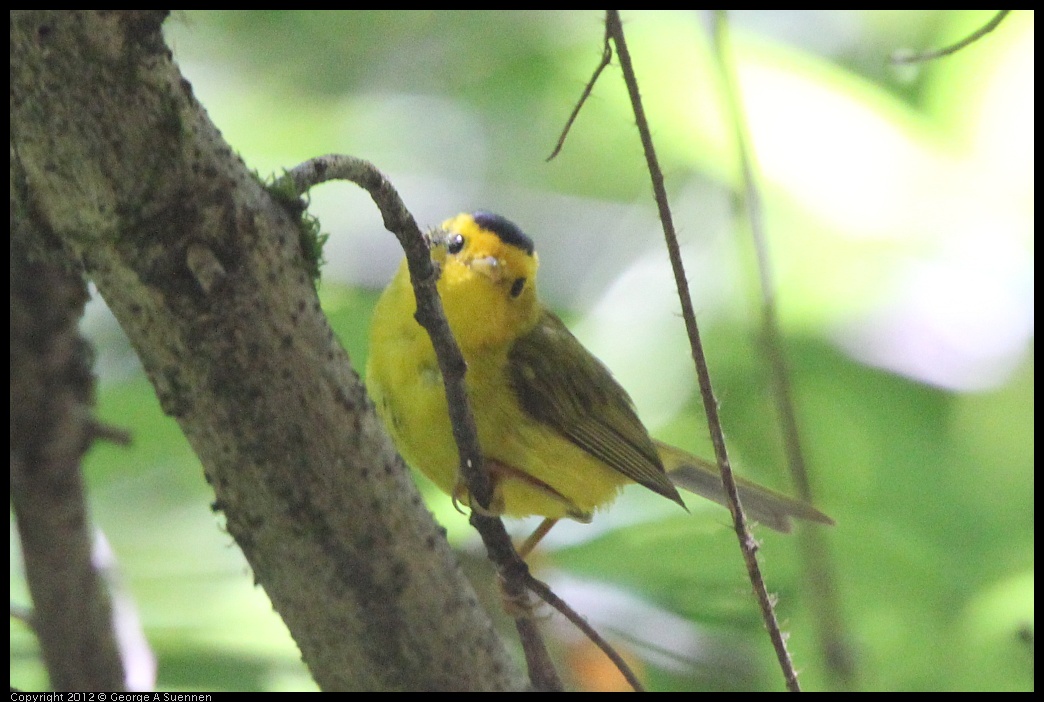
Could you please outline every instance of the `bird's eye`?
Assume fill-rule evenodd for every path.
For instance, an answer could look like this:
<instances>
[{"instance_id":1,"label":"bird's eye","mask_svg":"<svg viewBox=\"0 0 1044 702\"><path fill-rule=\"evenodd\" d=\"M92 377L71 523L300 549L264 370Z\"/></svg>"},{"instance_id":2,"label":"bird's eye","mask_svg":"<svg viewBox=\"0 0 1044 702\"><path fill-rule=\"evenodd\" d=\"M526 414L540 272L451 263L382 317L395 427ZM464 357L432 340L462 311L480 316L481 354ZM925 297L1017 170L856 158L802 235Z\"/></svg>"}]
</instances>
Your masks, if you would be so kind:
<instances>
[{"instance_id":1,"label":"bird's eye","mask_svg":"<svg viewBox=\"0 0 1044 702\"><path fill-rule=\"evenodd\" d=\"M463 249L465 241L464 237L461 234L457 233L448 237L447 244L447 249L450 254L457 254Z\"/></svg>"},{"instance_id":2,"label":"bird's eye","mask_svg":"<svg viewBox=\"0 0 1044 702\"><path fill-rule=\"evenodd\" d=\"M523 290L525 285L526 279L525 277L518 277L513 283L510 290L511 297L517 297L521 294Z\"/></svg>"}]
</instances>

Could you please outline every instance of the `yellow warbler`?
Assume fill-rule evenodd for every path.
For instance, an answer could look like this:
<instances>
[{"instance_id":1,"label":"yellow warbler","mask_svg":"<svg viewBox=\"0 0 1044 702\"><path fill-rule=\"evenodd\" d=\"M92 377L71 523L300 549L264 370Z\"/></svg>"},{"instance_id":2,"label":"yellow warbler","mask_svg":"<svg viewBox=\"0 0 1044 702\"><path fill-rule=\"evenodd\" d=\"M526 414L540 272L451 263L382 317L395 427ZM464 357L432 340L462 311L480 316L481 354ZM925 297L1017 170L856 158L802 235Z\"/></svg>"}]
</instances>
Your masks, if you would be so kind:
<instances>
[{"instance_id":1,"label":"yellow warbler","mask_svg":"<svg viewBox=\"0 0 1044 702\"><path fill-rule=\"evenodd\" d=\"M557 520L565 517L587 522L597 508L610 504L623 486L635 482L683 506L676 485L726 505L717 467L686 452L651 439L625 390L615 380L607 368L572 335L560 319L540 303L536 288L537 257L533 242L519 227L498 215L478 211L449 218L435 234L431 256L441 270L438 288L450 327L467 363L466 386L485 463L494 485L493 514L545 517L540 536ZM414 319L416 304L405 260L377 303L371 329L367 385L378 412L403 457L449 494L467 501L467 489L460 481L458 451L452 433L442 378L428 334ZM778 531L790 531L790 516L830 524L830 518L809 505L748 481L739 481L740 498L749 517Z\"/></svg>"}]
</instances>

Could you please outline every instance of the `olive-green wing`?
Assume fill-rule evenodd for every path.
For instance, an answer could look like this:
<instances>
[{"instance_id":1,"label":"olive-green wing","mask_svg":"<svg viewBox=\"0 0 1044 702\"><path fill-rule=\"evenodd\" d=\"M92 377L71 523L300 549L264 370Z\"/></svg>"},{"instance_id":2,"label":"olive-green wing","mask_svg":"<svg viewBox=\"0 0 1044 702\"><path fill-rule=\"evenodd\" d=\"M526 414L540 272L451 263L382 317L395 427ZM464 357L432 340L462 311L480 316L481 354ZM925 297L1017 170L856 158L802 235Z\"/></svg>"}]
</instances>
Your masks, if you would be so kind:
<instances>
[{"instance_id":1,"label":"olive-green wing","mask_svg":"<svg viewBox=\"0 0 1044 702\"><path fill-rule=\"evenodd\" d=\"M684 506L678 492L666 475L656 448L638 417L626 392L615 380L607 368L585 348L553 313L546 311L533 329L515 341L509 352L510 384L521 407L532 418L554 429L579 447L630 479Z\"/></svg>"}]
</instances>

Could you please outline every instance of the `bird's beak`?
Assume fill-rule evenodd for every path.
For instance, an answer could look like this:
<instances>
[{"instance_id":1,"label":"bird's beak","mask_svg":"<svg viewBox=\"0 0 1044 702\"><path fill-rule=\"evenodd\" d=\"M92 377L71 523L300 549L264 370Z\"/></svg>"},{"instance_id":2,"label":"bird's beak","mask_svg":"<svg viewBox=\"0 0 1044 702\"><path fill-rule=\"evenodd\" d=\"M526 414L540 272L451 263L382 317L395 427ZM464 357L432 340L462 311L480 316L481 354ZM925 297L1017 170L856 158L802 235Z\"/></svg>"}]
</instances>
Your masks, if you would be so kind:
<instances>
[{"instance_id":1,"label":"bird's beak","mask_svg":"<svg viewBox=\"0 0 1044 702\"><path fill-rule=\"evenodd\" d=\"M475 271L484 275L493 281L498 282L503 276L501 264L499 259L493 256L486 256L472 259L469 266Z\"/></svg>"}]
</instances>

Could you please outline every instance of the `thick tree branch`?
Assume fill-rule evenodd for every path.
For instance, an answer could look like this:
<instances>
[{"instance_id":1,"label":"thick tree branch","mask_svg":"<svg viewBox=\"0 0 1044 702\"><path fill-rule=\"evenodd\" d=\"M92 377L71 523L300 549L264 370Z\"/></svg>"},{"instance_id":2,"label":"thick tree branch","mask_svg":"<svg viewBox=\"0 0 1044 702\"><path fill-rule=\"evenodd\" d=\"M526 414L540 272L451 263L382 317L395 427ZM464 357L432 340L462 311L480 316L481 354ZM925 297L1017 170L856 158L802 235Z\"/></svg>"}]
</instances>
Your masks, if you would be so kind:
<instances>
[{"instance_id":1,"label":"thick tree branch","mask_svg":"<svg viewBox=\"0 0 1044 702\"><path fill-rule=\"evenodd\" d=\"M27 241L47 235L32 228L31 222L14 216L19 201L12 177L11 273L10 292L11 386L10 390L11 500L18 527L29 590L34 604L32 623L54 691L123 691L125 678L112 623L111 606L105 584L92 564L90 531L80 460L93 439L90 409L94 399L94 380L90 370L91 351L76 329L87 298L86 284L76 272L59 264L29 260Z\"/></svg>"},{"instance_id":2,"label":"thick tree branch","mask_svg":"<svg viewBox=\"0 0 1044 702\"><path fill-rule=\"evenodd\" d=\"M134 345L165 411L177 420L200 459L232 534L295 640L322 689L500 689L521 687L523 682L404 469L380 426L356 373L323 316L302 251L297 213L276 202L225 144L174 65L159 31L163 14L144 12L38 12L12 14L12 156L25 176L23 211L54 232L54 240L36 243L43 255L59 249L94 281Z\"/></svg>"}]
</instances>

